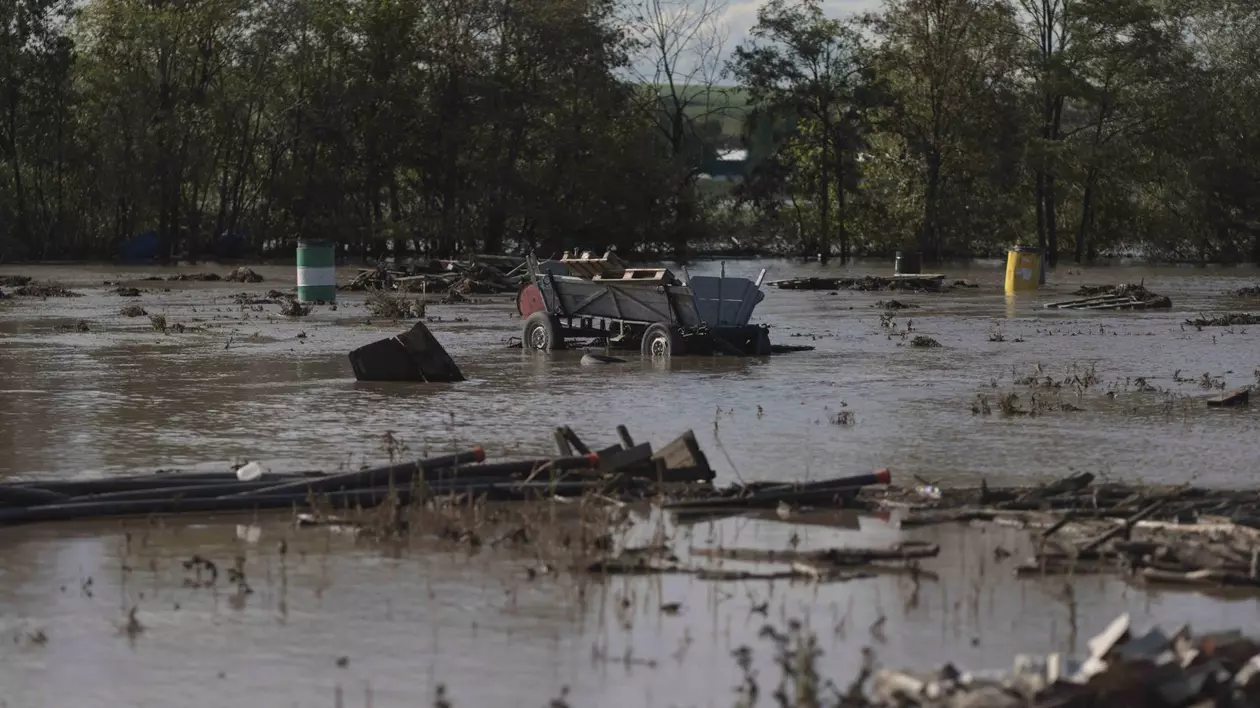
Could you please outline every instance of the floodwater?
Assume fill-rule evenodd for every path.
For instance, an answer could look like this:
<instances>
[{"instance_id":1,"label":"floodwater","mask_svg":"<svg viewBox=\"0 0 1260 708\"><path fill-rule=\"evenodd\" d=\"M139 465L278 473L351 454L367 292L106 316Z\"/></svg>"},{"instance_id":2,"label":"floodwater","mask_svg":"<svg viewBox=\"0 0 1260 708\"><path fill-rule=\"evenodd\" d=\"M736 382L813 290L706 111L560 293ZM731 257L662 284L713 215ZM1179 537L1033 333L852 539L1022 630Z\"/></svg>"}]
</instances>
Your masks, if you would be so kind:
<instances>
[{"instance_id":1,"label":"floodwater","mask_svg":"<svg viewBox=\"0 0 1260 708\"><path fill-rule=\"evenodd\" d=\"M772 341L817 349L756 360L710 359L581 368L579 351L540 355L503 346L522 326L509 302L429 306L430 326L471 380L457 385L356 384L345 352L407 326L369 321L357 293L299 320L282 318L274 305L241 311L232 294L292 288L293 268L259 267L264 284L134 282L155 292L123 299L101 283L172 271L108 266L0 268L0 272L60 281L86 298L0 301L0 478L104 476L157 469L226 469L231 462L254 458L275 469L331 469L384 460L387 431L417 454L481 444L492 457L550 452L550 429L569 423L592 445L613 444L616 424L657 445L693 428L724 483L736 479L808 479L891 467L895 480L930 479L942 484L1031 482L1082 470L1116 478L1240 487L1254 484L1258 416L1254 409L1206 410L1203 374L1232 387L1255 382L1260 362L1256 328L1192 328L1181 322L1200 313L1260 310L1226 291L1260 283L1255 269L1158 268L1060 270L1036 295L1006 298L997 262L944 269L982 287L935 294L768 291L753 320L770 323ZM746 643L756 650L765 695L776 675L759 628L805 618L823 640L824 672L842 682L854 674L861 646L873 646L884 666L1006 667L1016 652L1070 648L1075 616L1077 646L1126 608L1138 623L1191 621L1202 628L1247 626L1260 609L1255 601L1144 592L1107 577L1078 579L1068 602L1060 581L1018 580L992 554L996 544L1018 551L1021 533L948 527L902 532L875 518L852 532L750 520L698 525L688 543L785 547L794 534L807 546L879 543L908 537L939 541L943 554L923 566L942 575L913 601L909 580L887 577L816 586L764 582L713 583L686 577L619 579L585 585L566 574L526 580L528 561L507 553L384 547L264 518L33 526L0 531L0 705L215 706L236 703L289 706L424 705L443 682L454 705L545 705L567 685L571 705L729 706L740 677L730 652ZM1079 285L1138 281L1173 300L1172 311L1093 313L1043 310L1043 303L1068 298ZM195 553L228 567L243 555L254 595L186 586L182 562ZM887 273L884 263L832 268L783 262L729 261L727 274L784 278L798 275ZM1043 410L1034 416L1001 416L995 401L1013 391L1027 409L1032 389L1015 381L1039 371L1041 377L1097 379L1087 389L1036 390ZM117 310L136 303L199 331L163 334ZM892 298L921 307L897 313L895 329L882 326L875 302ZM901 335L907 328L940 341L941 348L915 349ZM120 630L132 606L145 630L130 638ZM989 397L993 415L972 414L977 394ZM852 413L852 425L830 422L840 410ZM672 601L683 603L677 616L658 609ZM61 327L87 320L88 333ZM768 600L767 616L750 611Z\"/></svg>"}]
</instances>

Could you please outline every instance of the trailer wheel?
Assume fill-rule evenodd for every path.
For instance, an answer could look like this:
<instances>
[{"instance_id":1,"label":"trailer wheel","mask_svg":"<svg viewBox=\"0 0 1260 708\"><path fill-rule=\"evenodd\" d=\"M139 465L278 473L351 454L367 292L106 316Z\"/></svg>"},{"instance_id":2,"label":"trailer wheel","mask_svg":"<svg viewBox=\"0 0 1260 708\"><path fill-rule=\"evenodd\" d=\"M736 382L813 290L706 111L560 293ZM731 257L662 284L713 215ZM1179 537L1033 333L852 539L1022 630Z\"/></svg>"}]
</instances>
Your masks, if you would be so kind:
<instances>
[{"instance_id":1,"label":"trailer wheel","mask_svg":"<svg viewBox=\"0 0 1260 708\"><path fill-rule=\"evenodd\" d=\"M522 348L537 350L556 350L565 348L564 340L560 333L560 324L557 317L546 312L535 312L527 318L523 328L522 339Z\"/></svg>"},{"instance_id":2,"label":"trailer wheel","mask_svg":"<svg viewBox=\"0 0 1260 708\"><path fill-rule=\"evenodd\" d=\"M657 323L648 327L642 338L641 352L644 356L653 357L669 357L675 355L682 355L684 351L684 345L681 334L677 328L664 323Z\"/></svg>"}]
</instances>

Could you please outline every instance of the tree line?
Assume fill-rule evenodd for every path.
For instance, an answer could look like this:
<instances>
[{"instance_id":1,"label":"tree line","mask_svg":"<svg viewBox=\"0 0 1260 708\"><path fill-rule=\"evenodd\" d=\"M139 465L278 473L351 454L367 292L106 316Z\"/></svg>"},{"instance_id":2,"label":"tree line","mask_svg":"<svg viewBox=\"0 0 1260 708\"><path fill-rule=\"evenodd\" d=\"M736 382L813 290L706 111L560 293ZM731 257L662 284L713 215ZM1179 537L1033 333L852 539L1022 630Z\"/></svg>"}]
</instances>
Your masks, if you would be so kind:
<instances>
[{"instance_id":1,"label":"tree line","mask_svg":"<svg viewBox=\"0 0 1260 708\"><path fill-rule=\"evenodd\" d=\"M0 260L111 258L143 234L160 260L290 249L297 238L333 240L362 255L379 254L387 242L435 256L614 245L625 252L680 256L730 245L840 258L917 249L928 259L998 253L1017 242L1044 247L1051 262L1124 254L1179 261L1260 261L1260 104L1253 100L1260 77L1260 10L1234 0L887 0L878 13L829 18L817 0L770 0L746 40L727 47L720 0L0 0ZM751 156L743 183L718 191L702 178L718 143L743 140Z\"/></svg>"}]
</instances>

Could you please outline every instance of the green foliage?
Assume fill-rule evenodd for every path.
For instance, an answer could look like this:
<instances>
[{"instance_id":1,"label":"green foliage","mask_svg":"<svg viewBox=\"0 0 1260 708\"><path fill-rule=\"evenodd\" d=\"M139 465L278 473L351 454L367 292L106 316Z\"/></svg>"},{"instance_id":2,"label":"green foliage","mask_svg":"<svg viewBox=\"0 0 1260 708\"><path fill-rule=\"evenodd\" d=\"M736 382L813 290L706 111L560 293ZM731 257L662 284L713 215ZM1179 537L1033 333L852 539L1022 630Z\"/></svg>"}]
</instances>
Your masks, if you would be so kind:
<instances>
[{"instance_id":1,"label":"green foliage","mask_svg":"<svg viewBox=\"0 0 1260 708\"><path fill-rule=\"evenodd\" d=\"M13 91L0 91L0 125L0 257L101 257L138 232L156 231L164 257L203 254L222 233L247 234L251 248L289 244L298 236L334 239L364 252L379 252L387 239L419 246L432 254L534 247L549 253L571 244L641 248L657 241L672 193L649 126L635 110L635 91L617 76L629 64L629 48L607 0L462 0L437 4L390 0L198 0L176 3L129 0L90 0L80 3L19 0L2 4L24 21L0 20L1 81Z\"/></svg>"},{"instance_id":2,"label":"green foliage","mask_svg":"<svg viewBox=\"0 0 1260 708\"><path fill-rule=\"evenodd\" d=\"M1081 262L1113 253L1179 260L1260 260L1260 111L1253 99L1260 68L1260 23L1255 12L1224 0L888 0L880 12L845 23L823 17L816 2L767 4L749 42L736 52L735 73L750 96L749 140L768 123L792 128L776 131L773 147L738 194L765 212L768 228L780 228L787 212L796 214L802 241L831 224L850 231L854 253L885 253L900 248L917 248L928 258L1000 252L1018 242L1045 246L1052 264L1061 253ZM843 109L845 140L826 141L815 127L821 103ZM859 154L843 176L858 174L857 182L826 180L824 169L845 145ZM820 61L832 47L853 47L838 72L817 61L803 72L798 55ZM829 203L849 205L847 211L823 221ZM860 27L870 42L854 42L852 25ZM836 76L856 77L851 83L836 83ZM793 53L802 42L813 51Z\"/></svg>"},{"instance_id":3,"label":"green foliage","mask_svg":"<svg viewBox=\"0 0 1260 708\"><path fill-rule=\"evenodd\" d=\"M846 195L856 188L856 161L863 144L866 113L878 100L873 77L860 34L842 22L824 16L820 0L772 0L760 8L748 43L737 48L731 66L756 110L773 122L788 122L788 131L776 137L775 157L781 167L779 188L762 191L785 193L795 204L807 199L814 211L808 219L801 210L798 224L806 253L826 260L832 253L831 234L837 232L840 258L844 263L851 253Z\"/></svg>"},{"instance_id":4,"label":"green foliage","mask_svg":"<svg viewBox=\"0 0 1260 708\"><path fill-rule=\"evenodd\" d=\"M696 250L764 247L828 257L918 249L928 258L999 253L1017 242L1044 245L1051 261L1128 254L1183 261L1260 261L1260 14L1235 0L889 0L872 15L837 19L817 0L773 0L761 6L751 36L731 53L721 43L722 0L454 0L440 4L395 0L9 0L0 3L0 259L111 258L133 235L155 232L162 257L201 257L227 235L243 236L248 251L290 248L297 237L334 239L365 255L382 253L387 242L433 254L534 249L545 256L575 246L685 255ZM700 179L718 151L741 144L749 153L746 181L736 186Z\"/></svg>"}]
</instances>

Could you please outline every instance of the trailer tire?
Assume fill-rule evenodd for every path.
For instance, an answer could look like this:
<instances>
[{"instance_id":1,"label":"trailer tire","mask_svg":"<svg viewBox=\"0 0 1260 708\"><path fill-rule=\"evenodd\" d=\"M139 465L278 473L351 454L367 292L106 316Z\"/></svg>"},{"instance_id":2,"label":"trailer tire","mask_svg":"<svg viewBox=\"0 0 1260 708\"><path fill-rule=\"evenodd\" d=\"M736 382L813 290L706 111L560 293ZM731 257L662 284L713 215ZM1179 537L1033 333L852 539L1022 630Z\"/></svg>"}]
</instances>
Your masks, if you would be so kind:
<instances>
[{"instance_id":1,"label":"trailer tire","mask_svg":"<svg viewBox=\"0 0 1260 708\"><path fill-rule=\"evenodd\" d=\"M641 344L641 353L648 357L667 357L684 354L684 344L681 334L677 328L664 323L657 323L648 327L643 336Z\"/></svg>"},{"instance_id":2,"label":"trailer tire","mask_svg":"<svg viewBox=\"0 0 1260 708\"><path fill-rule=\"evenodd\" d=\"M542 350L547 351L565 349L564 340L560 333L559 318L546 312L535 312L527 318L522 331L522 348L529 350Z\"/></svg>"}]
</instances>

